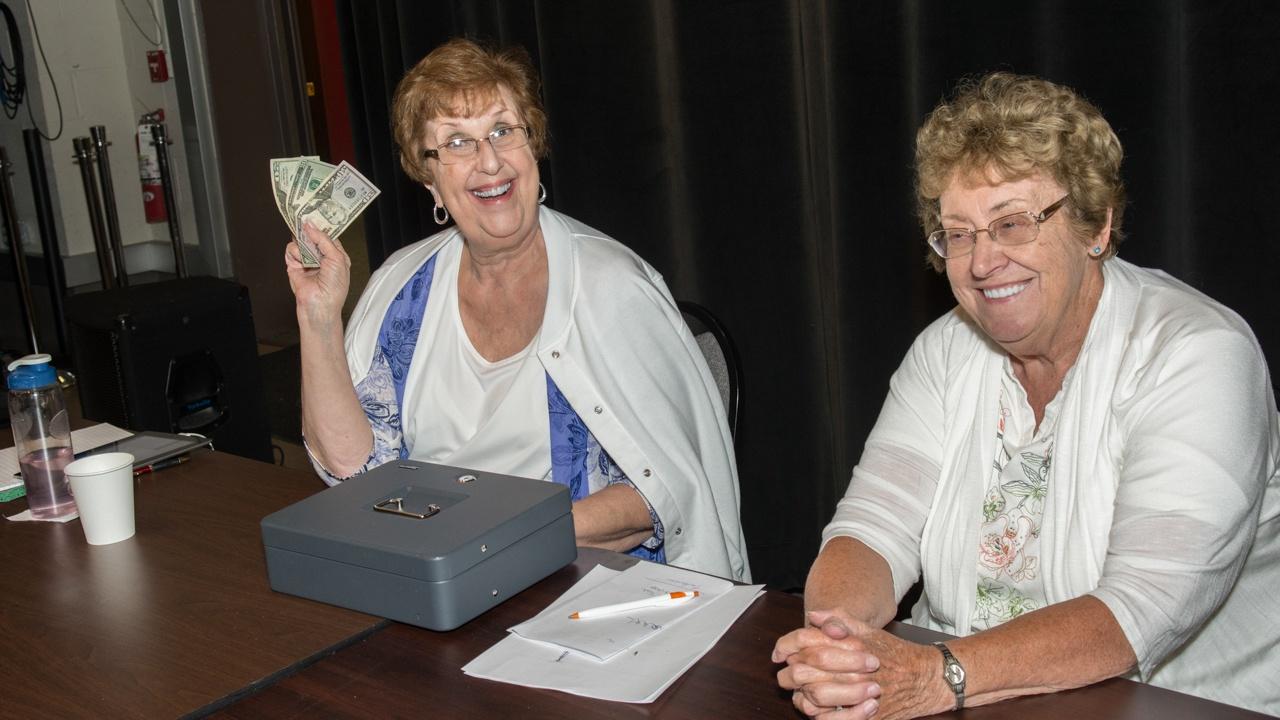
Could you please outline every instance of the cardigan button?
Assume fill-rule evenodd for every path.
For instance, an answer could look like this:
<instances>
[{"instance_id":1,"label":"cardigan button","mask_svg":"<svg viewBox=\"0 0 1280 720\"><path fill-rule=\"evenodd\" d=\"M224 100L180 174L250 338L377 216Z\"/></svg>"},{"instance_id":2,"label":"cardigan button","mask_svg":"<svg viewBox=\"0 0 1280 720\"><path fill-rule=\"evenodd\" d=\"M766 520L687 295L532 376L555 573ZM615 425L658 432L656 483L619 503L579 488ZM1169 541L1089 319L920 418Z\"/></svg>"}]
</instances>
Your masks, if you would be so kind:
<instances>
[{"instance_id":1,"label":"cardigan button","mask_svg":"<svg viewBox=\"0 0 1280 720\"><path fill-rule=\"evenodd\" d=\"M559 359L560 355L559 351L552 351L551 356L555 359Z\"/></svg>"},{"instance_id":2,"label":"cardigan button","mask_svg":"<svg viewBox=\"0 0 1280 720\"><path fill-rule=\"evenodd\" d=\"M594 412L598 415L603 413L603 407L598 405L594 407Z\"/></svg>"},{"instance_id":3,"label":"cardigan button","mask_svg":"<svg viewBox=\"0 0 1280 720\"><path fill-rule=\"evenodd\" d=\"M677 528L675 529L674 534L678 536L682 534L682 528Z\"/></svg>"},{"instance_id":4,"label":"cardigan button","mask_svg":"<svg viewBox=\"0 0 1280 720\"><path fill-rule=\"evenodd\" d=\"M645 469L644 469L642 474L646 477L650 477L651 475L651 470L647 468Z\"/></svg>"}]
</instances>

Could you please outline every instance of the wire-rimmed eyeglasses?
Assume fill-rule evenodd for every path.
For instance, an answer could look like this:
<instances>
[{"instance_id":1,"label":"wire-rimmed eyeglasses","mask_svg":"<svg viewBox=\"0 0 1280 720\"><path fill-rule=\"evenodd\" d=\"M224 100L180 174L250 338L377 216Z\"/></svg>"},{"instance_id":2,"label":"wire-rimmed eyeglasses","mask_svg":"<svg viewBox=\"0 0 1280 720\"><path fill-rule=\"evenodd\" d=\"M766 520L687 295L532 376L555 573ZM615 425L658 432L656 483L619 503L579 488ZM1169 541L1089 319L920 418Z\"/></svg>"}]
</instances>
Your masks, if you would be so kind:
<instances>
[{"instance_id":1,"label":"wire-rimmed eyeglasses","mask_svg":"<svg viewBox=\"0 0 1280 720\"><path fill-rule=\"evenodd\" d=\"M445 165L463 162L473 159L478 153L481 140L487 140L496 152L514 149L527 145L529 138L528 126L518 125L497 127L483 138L453 137L432 149L423 150L423 158L434 158Z\"/></svg>"},{"instance_id":2,"label":"wire-rimmed eyeglasses","mask_svg":"<svg viewBox=\"0 0 1280 720\"><path fill-rule=\"evenodd\" d=\"M928 245L942 258L949 259L965 256L972 252L976 244L977 233L986 231L996 244L1007 246L1026 244L1035 240L1039 232L1039 227L1063 206L1070 197L1066 195L1037 214L1029 211L1018 212L995 219L985 229L945 228L932 232L927 238Z\"/></svg>"}]
</instances>

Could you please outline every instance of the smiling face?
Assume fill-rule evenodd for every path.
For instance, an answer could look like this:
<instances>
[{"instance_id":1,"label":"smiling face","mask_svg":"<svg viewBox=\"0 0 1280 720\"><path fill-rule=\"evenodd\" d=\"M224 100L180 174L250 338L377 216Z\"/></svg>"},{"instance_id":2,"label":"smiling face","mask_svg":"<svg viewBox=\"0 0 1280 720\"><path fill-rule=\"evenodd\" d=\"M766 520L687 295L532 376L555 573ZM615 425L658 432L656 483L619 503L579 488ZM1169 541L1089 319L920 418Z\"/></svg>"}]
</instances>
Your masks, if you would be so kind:
<instances>
[{"instance_id":1,"label":"smiling face","mask_svg":"<svg viewBox=\"0 0 1280 720\"><path fill-rule=\"evenodd\" d=\"M982 330L1011 355L1023 359L1073 360L1081 347L1103 286L1100 261L1091 249L1100 246L1105 254L1109 225L1095 238L1084 240L1069 226L1069 206L1042 223L1036 240L1019 246L998 246L985 231L980 233L972 254L946 260L946 272L957 302ZM956 174L939 199L942 226L949 228L985 228L997 218L1024 210L1037 214L1068 193L1052 179L1038 174L1019 180L992 183L981 173Z\"/></svg>"},{"instance_id":2,"label":"smiling face","mask_svg":"<svg viewBox=\"0 0 1280 720\"><path fill-rule=\"evenodd\" d=\"M498 152L485 139L495 128L524 124L509 91L500 85L496 98L486 107L471 117L439 117L426 123L424 147L434 148L454 137L481 138L476 156L456 163L445 165L434 159L427 160L433 167L433 182L425 185L437 202L447 209L465 238L477 251L492 252L518 245L536 235L538 224L539 175L537 164L530 145Z\"/></svg>"}]
</instances>

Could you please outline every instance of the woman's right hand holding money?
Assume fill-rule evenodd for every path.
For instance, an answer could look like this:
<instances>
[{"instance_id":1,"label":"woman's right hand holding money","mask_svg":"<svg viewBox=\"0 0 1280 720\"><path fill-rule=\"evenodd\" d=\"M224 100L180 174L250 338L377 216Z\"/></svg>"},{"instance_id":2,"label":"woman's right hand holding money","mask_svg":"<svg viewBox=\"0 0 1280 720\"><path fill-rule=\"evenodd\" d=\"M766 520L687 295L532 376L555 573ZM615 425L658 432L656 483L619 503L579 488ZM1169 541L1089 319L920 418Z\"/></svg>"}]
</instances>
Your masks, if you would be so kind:
<instances>
[{"instance_id":1,"label":"woman's right hand holding money","mask_svg":"<svg viewBox=\"0 0 1280 720\"><path fill-rule=\"evenodd\" d=\"M304 223L302 230L311 244L320 251L320 267L303 267L301 254L296 242L289 242L286 247L285 258L287 272L291 288L295 296L298 320L301 330L304 326L316 330L331 329L336 322L340 327L342 309L349 290L351 261L341 244L308 223Z\"/></svg>"}]
</instances>

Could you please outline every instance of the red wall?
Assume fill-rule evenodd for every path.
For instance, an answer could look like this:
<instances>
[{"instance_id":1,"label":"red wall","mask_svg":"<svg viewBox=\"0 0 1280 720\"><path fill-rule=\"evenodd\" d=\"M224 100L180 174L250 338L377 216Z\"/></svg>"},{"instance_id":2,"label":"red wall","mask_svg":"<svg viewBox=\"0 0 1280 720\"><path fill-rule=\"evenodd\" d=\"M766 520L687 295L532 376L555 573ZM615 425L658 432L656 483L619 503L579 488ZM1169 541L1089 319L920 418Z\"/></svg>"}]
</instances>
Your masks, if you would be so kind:
<instances>
[{"instance_id":1,"label":"red wall","mask_svg":"<svg viewBox=\"0 0 1280 720\"><path fill-rule=\"evenodd\" d=\"M325 160L335 164L343 160L355 165L351 125L347 105L347 95L343 70L336 9L336 0L312 0L311 7L314 25L313 29L318 59L319 82L322 88L320 94L324 109L330 157Z\"/></svg>"}]
</instances>

